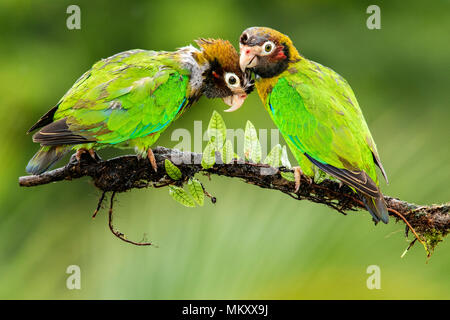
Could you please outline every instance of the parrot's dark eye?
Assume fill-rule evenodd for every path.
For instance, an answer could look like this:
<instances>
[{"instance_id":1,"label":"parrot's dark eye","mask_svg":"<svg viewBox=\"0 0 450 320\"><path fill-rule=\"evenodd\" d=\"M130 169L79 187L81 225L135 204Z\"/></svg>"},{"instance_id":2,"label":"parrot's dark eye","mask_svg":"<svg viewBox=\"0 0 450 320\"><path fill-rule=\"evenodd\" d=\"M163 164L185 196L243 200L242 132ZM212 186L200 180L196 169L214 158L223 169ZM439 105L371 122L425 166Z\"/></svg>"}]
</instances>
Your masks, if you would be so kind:
<instances>
[{"instance_id":1,"label":"parrot's dark eye","mask_svg":"<svg viewBox=\"0 0 450 320\"><path fill-rule=\"evenodd\" d=\"M267 55L273 52L274 48L275 48L275 44L272 41L268 41L264 43L262 47L263 48L262 53L263 55Z\"/></svg>"},{"instance_id":2,"label":"parrot's dark eye","mask_svg":"<svg viewBox=\"0 0 450 320\"><path fill-rule=\"evenodd\" d=\"M227 73L225 76L225 80L227 84L231 87L238 87L240 84L239 78L233 73Z\"/></svg>"},{"instance_id":3,"label":"parrot's dark eye","mask_svg":"<svg viewBox=\"0 0 450 320\"><path fill-rule=\"evenodd\" d=\"M240 41L243 45L244 44L246 43L248 39L248 35L245 33L241 35Z\"/></svg>"}]
</instances>

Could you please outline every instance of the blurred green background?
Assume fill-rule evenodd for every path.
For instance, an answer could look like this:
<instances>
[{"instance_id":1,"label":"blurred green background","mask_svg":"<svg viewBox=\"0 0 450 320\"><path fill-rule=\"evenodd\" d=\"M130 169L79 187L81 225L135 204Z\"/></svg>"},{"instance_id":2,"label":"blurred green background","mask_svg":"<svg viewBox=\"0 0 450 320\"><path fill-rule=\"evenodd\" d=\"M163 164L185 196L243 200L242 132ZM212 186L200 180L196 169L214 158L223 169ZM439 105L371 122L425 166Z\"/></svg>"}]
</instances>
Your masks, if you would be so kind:
<instances>
[{"instance_id":1,"label":"blurred green background","mask_svg":"<svg viewBox=\"0 0 450 320\"><path fill-rule=\"evenodd\" d=\"M167 189L136 190L118 196L115 224L129 237L138 241L145 232L160 248L136 247L119 241L108 230L106 209L93 221L91 216L100 194L88 179L59 183L27 189L18 187L17 177L25 174L24 167L38 148L24 132L45 112L52 107L80 75L99 59L133 48L169 50L189 44L197 37L220 37L231 40L236 45L241 31L250 26L270 26L290 35L300 52L307 57L332 68L345 77L353 87L375 139L391 184L381 186L386 194L421 204L442 203L450 200L449 104L450 10L449 1L380 1L382 30L368 30L366 8L375 1L268 1L37 1L1 0L0 5L0 162L0 298L50 299L184 299L243 299L252 298L321 299L450 298L450 239L441 244L427 264L423 248L418 244L401 260L400 255L408 244L404 237L404 225L394 223L374 227L366 211L345 216L319 205L295 201L283 194L254 187L233 179L214 177L205 186L218 200L215 206L208 202L201 208L184 208L169 197ZM243 128L250 118L257 128L275 128L256 95L252 93L242 109L232 114L222 114L229 128ZM168 129L159 141L159 145L171 147L178 143L170 140L171 131L177 128L192 129L194 120L203 120L205 128L213 110L225 110L223 102L204 99ZM67 290L65 268L73 264L81 267L81 290ZM366 267L377 264L381 269L381 290L367 290ZM81 30L68 30L66 9L72 3L81 7ZM118 150L109 150L100 154L106 158L119 154Z\"/></svg>"}]
</instances>

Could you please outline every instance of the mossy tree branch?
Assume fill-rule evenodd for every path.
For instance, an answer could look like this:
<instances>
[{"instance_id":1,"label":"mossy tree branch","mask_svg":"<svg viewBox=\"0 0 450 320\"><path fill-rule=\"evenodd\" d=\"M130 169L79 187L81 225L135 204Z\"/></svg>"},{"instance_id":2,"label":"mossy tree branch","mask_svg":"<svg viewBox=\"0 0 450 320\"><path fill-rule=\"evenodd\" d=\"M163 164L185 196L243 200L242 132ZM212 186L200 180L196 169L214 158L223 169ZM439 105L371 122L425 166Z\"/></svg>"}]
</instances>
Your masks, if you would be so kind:
<instances>
[{"instance_id":1,"label":"mossy tree branch","mask_svg":"<svg viewBox=\"0 0 450 320\"><path fill-rule=\"evenodd\" d=\"M220 155L216 153L216 164L210 168L204 169L201 164L202 154L181 151L158 147L153 150L157 163L158 169L156 173L147 159L139 159L135 156L123 156L100 162L95 162L87 155L82 157L80 164L74 158L65 166L37 176L24 176L19 178L19 184L23 187L32 187L58 181L76 179L87 176L92 178L96 187L105 192L121 193L136 188L145 188L151 186L158 187L170 185L181 185L186 182L197 173L211 174L241 179L245 182L263 188L280 191L297 200L307 200L326 205L337 211L342 213L364 209L363 203L349 187L327 179L318 183L308 183L306 178L302 176L302 183L298 193L294 193L295 187L293 182L287 180L281 176L279 172L291 172L292 170L284 168L273 168L267 165L244 162L234 160L228 164L221 163ZM437 244L448 234L450 227L449 203L438 205L418 205L387 196L384 197L391 216L407 224L417 233L430 255ZM182 173L182 179L177 181L173 180L166 174L164 164L166 158L175 163Z\"/></svg>"}]
</instances>

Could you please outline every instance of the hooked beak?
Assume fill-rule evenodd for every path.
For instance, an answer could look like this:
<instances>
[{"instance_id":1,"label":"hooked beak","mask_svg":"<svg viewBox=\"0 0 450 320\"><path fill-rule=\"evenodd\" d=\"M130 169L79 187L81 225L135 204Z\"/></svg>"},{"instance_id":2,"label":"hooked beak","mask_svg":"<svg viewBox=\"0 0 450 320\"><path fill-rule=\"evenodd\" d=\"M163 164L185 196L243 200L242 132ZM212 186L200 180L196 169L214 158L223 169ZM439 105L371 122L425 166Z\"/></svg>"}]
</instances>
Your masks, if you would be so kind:
<instances>
[{"instance_id":1,"label":"hooked beak","mask_svg":"<svg viewBox=\"0 0 450 320\"><path fill-rule=\"evenodd\" d=\"M247 68L251 68L255 67L258 63L258 55L260 54L261 48L258 46L249 46L240 44L240 68L244 73Z\"/></svg>"},{"instance_id":2,"label":"hooked beak","mask_svg":"<svg viewBox=\"0 0 450 320\"><path fill-rule=\"evenodd\" d=\"M224 110L224 112L232 112L237 110L240 108L247 97L247 94L237 94L223 98L224 103L230 106L231 108Z\"/></svg>"}]
</instances>

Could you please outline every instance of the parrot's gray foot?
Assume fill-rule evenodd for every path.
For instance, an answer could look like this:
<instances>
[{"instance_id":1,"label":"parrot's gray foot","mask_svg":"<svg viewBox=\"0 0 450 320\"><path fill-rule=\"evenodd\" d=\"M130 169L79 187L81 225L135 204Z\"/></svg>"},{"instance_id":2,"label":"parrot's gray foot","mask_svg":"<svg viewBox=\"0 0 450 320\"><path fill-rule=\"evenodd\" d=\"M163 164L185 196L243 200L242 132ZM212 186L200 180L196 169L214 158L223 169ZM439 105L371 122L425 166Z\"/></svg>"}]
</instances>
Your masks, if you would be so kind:
<instances>
[{"instance_id":1,"label":"parrot's gray foot","mask_svg":"<svg viewBox=\"0 0 450 320\"><path fill-rule=\"evenodd\" d=\"M153 152L151 148L150 147L147 151L147 155L148 159L149 160L154 171L157 172L157 165L155 157Z\"/></svg>"},{"instance_id":2,"label":"parrot's gray foot","mask_svg":"<svg viewBox=\"0 0 450 320\"><path fill-rule=\"evenodd\" d=\"M312 183L312 179L311 178L304 175L302 169L298 166L294 167L293 168L294 172L295 188L295 193L298 193L301 183L301 181L302 175L306 180L309 185L310 184Z\"/></svg>"},{"instance_id":3,"label":"parrot's gray foot","mask_svg":"<svg viewBox=\"0 0 450 320\"><path fill-rule=\"evenodd\" d=\"M96 162L100 162L101 160L101 159L95 151L94 149L89 149L81 148L77 150L75 154L75 157L78 163L82 162L81 161L81 158L83 154L88 153L92 159Z\"/></svg>"}]
</instances>

